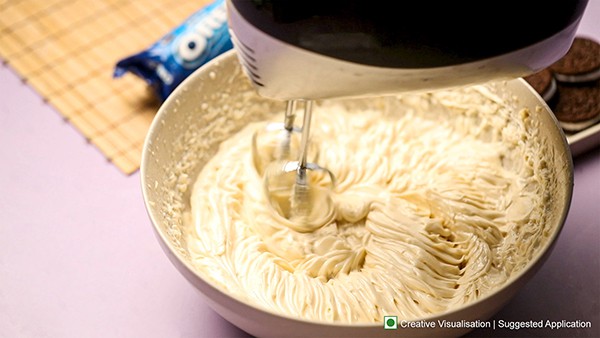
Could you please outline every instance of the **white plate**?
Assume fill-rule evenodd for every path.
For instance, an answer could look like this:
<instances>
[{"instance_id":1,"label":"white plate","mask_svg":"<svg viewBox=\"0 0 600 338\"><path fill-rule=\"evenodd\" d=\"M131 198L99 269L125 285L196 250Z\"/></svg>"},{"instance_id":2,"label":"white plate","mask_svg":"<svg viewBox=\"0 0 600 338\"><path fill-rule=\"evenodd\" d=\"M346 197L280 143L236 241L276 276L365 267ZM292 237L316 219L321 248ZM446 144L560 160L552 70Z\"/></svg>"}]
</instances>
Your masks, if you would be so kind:
<instances>
[{"instance_id":1,"label":"white plate","mask_svg":"<svg viewBox=\"0 0 600 338\"><path fill-rule=\"evenodd\" d=\"M567 140L570 146L571 151L573 157L577 156L594 148L600 146L600 123L598 123L577 133L569 135L567 135Z\"/></svg>"}]
</instances>

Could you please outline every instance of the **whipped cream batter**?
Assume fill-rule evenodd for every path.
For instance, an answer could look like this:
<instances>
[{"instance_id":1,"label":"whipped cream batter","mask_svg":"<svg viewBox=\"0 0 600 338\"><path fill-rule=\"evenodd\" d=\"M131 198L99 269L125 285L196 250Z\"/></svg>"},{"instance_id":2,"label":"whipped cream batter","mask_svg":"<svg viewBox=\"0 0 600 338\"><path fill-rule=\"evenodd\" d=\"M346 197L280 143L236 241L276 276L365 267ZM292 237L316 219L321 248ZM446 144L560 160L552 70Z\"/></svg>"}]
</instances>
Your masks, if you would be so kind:
<instances>
[{"instance_id":1,"label":"whipped cream batter","mask_svg":"<svg viewBox=\"0 0 600 338\"><path fill-rule=\"evenodd\" d=\"M252 161L250 141L254 132L268 123L251 124L222 144L219 151L203 168L193 187L190 212L185 217L185 243L195 266L213 282L235 296L264 309L292 317L330 322L357 323L381 322L384 315L395 315L402 319L415 319L449 310L473 301L500 287L514 274L524 267L548 237L549 229L545 229L544 206L547 190L540 150L533 147L534 130L527 110L513 111L500 99L481 87L391 98L376 109L350 103L324 103L316 106L312 129L313 141L319 150L318 163L332 171L338 183L331 193L335 211L321 220L323 226L314 232L296 232L268 205L263 192L263 181Z\"/></svg>"}]
</instances>

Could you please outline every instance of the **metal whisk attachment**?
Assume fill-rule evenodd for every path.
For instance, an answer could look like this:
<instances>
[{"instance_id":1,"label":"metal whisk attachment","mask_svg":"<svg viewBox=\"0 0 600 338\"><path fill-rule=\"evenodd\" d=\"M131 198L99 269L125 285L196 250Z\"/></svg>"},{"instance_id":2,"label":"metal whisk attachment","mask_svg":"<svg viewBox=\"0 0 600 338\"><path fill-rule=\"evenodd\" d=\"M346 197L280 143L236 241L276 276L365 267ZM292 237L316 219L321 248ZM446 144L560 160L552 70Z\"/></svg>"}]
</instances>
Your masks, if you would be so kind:
<instances>
[{"instance_id":1,"label":"metal whisk attachment","mask_svg":"<svg viewBox=\"0 0 600 338\"><path fill-rule=\"evenodd\" d=\"M297 101L291 99L287 104L283 123L269 123L262 129L255 132L252 139L252 154L255 167L259 175L263 175L266 168L270 163L278 161L289 161L298 159L300 151L301 137L301 128L294 125L296 115ZM318 151L315 146L310 146L308 150L308 156L314 163L318 156Z\"/></svg>"},{"instance_id":2,"label":"metal whisk attachment","mask_svg":"<svg viewBox=\"0 0 600 338\"><path fill-rule=\"evenodd\" d=\"M313 101L305 101L303 124L301 131L301 140L297 161L283 160L277 160L268 165L264 173L264 184L266 196L274 210L280 215L289 220L288 225L294 230L301 232L311 232L329 223L335 215L330 193L335 184L335 177L328 169L321 167L313 162L308 162L310 126L312 115ZM295 109L296 103L287 104ZM286 110L286 118L291 114Z\"/></svg>"}]
</instances>

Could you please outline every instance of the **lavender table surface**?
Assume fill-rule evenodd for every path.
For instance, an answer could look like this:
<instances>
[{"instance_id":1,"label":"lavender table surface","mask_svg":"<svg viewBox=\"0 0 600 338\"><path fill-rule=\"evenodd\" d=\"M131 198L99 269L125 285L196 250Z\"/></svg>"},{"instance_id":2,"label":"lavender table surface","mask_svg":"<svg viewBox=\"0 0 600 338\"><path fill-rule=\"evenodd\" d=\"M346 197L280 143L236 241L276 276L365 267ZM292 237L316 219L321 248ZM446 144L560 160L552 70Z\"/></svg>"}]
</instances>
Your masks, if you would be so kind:
<instances>
[{"instance_id":1,"label":"lavender table surface","mask_svg":"<svg viewBox=\"0 0 600 338\"><path fill-rule=\"evenodd\" d=\"M0 65L0 337L249 337L245 333L227 322L214 312L170 263L155 238L142 199L139 172L126 177L111 164L50 106L44 103L38 94L28 87L8 65ZM579 320L593 323L590 329L534 330L482 329L471 332L469 336L517 337L579 336L600 337L600 149L597 148L575 158L575 183L573 201L565 226L548 261L537 274L493 320L500 321ZM577 33L600 39L600 0L591 0Z\"/></svg>"}]
</instances>

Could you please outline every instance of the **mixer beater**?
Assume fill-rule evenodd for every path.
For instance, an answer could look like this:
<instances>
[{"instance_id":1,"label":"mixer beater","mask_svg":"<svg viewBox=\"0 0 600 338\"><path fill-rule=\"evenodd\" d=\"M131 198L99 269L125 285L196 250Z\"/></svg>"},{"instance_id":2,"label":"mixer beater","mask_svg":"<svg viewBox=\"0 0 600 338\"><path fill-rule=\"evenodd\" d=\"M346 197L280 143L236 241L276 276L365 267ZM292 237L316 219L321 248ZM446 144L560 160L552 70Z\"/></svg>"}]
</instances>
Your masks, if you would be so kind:
<instances>
[{"instance_id":1,"label":"mixer beater","mask_svg":"<svg viewBox=\"0 0 600 338\"><path fill-rule=\"evenodd\" d=\"M335 185L335 177L329 170L315 163L316 156L313 157L313 162L309 162L308 156L311 149L310 136L310 127L314 102L310 100L289 100L287 105L283 124L269 124L266 129L272 131L277 128L283 129L284 136L272 150L270 157L275 159L264 166L259 159L266 157L259 154L266 149L260 148L256 141L260 133L255 133L253 139L253 154L255 165L259 168L265 167L263 174L265 193L269 203L278 214L288 220L290 228L300 232L308 232L313 231L328 223L334 216L333 202L330 193ZM302 129L294 127L295 112L300 101L304 102L304 111ZM293 134L298 131L302 132L299 148L294 150L291 140ZM297 159L293 160L293 154L297 154Z\"/></svg>"}]
</instances>

